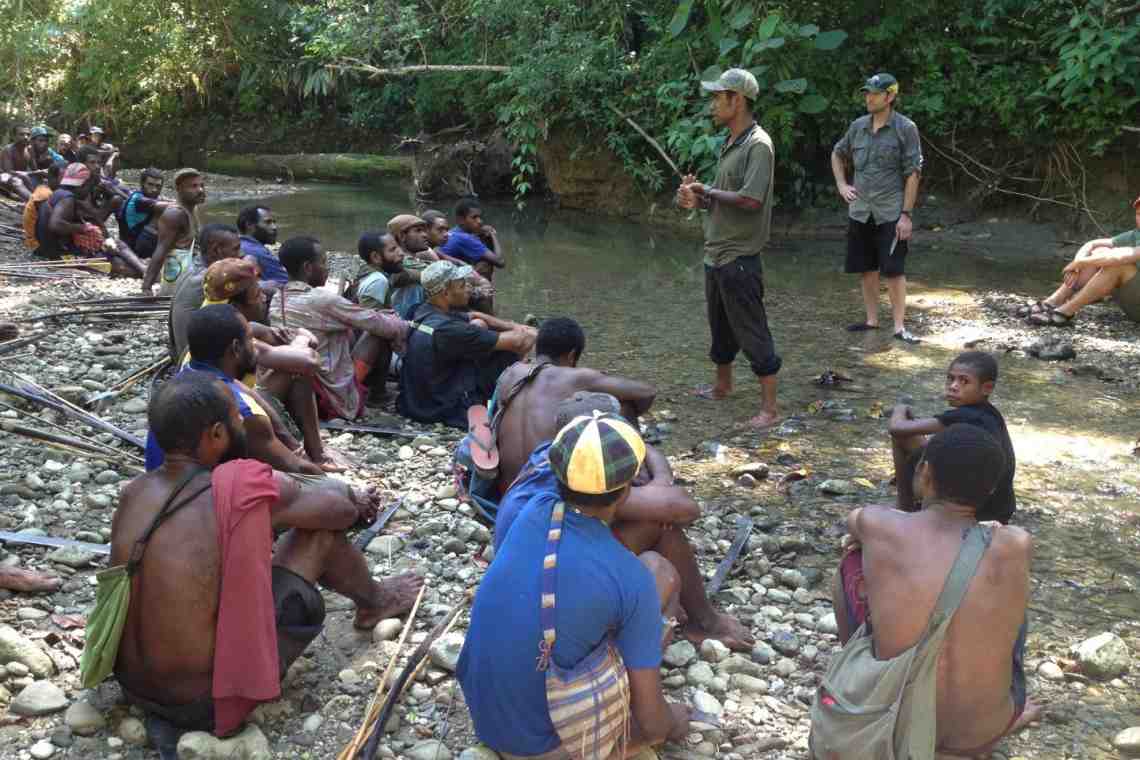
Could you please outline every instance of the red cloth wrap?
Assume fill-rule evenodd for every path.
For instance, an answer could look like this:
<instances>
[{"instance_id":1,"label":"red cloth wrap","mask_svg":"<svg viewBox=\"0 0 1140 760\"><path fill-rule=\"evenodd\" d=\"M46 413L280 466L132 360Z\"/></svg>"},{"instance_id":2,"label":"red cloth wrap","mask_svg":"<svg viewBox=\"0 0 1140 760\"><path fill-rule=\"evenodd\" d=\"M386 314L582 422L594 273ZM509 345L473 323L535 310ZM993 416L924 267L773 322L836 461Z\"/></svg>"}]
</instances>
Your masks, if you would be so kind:
<instances>
[{"instance_id":1,"label":"red cloth wrap","mask_svg":"<svg viewBox=\"0 0 1140 760\"><path fill-rule=\"evenodd\" d=\"M241 458L216 467L212 473L213 500L216 517L222 571L213 669L212 688L215 710L215 735L220 737L234 733L258 702L276 699L280 694L279 662L271 569L272 547L270 508L280 496L272 468L261 462Z\"/></svg>"}]
</instances>

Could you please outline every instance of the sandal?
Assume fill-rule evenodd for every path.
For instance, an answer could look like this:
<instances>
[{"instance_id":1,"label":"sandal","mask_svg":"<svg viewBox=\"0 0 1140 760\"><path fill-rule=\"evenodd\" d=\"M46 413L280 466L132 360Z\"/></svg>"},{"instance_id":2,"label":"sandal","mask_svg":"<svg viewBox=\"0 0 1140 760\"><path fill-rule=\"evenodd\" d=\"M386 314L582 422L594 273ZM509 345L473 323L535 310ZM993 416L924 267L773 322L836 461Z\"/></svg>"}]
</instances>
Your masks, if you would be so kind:
<instances>
[{"instance_id":1,"label":"sandal","mask_svg":"<svg viewBox=\"0 0 1140 760\"><path fill-rule=\"evenodd\" d=\"M1053 308L1053 307L1043 301L1039 300L1031 304L1027 304L1017 308L1014 313L1015 316L1021 318L1027 318L1033 314L1044 312Z\"/></svg>"},{"instance_id":2,"label":"sandal","mask_svg":"<svg viewBox=\"0 0 1140 760\"><path fill-rule=\"evenodd\" d=\"M496 473L499 465L499 453L497 449L495 437L491 429L487 407L479 404L469 408L467 413L468 423L468 438L470 442L470 453L472 461L476 468L482 472L489 473Z\"/></svg>"},{"instance_id":3,"label":"sandal","mask_svg":"<svg viewBox=\"0 0 1140 760\"><path fill-rule=\"evenodd\" d=\"M856 323L848 325L845 329L849 332L859 332L870 331L879 329L879 325L873 325L863 322L865 323Z\"/></svg>"},{"instance_id":4,"label":"sandal","mask_svg":"<svg viewBox=\"0 0 1140 760\"><path fill-rule=\"evenodd\" d=\"M1038 326L1044 326L1065 327L1072 326L1074 316L1067 315L1050 307L1045 311L1032 314L1028 317L1028 321L1031 325Z\"/></svg>"}]
</instances>

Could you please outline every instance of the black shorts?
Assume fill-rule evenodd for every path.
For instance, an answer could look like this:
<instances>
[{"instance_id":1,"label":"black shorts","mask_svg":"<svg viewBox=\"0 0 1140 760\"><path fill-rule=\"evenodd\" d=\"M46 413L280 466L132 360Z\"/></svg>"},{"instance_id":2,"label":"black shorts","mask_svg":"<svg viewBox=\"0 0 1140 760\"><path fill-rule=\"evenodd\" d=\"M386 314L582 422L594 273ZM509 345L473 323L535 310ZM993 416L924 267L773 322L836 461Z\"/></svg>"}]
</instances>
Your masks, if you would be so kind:
<instances>
[{"instance_id":1,"label":"black shorts","mask_svg":"<svg viewBox=\"0 0 1140 760\"><path fill-rule=\"evenodd\" d=\"M864 273L878 270L884 277L891 278L905 275L905 259L908 252L908 241L896 240L896 230L897 220L879 224L871 217L866 223L849 218L845 273Z\"/></svg>"},{"instance_id":2,"label":"black shorts","mask_svg":"<svg viewBox=\"0 0 1140 760\"><path fill-rule=\"evenodd\" d=\"M302 577L283 567L272 566L272 581L279 655L279 676L283 679L289 667L321 632L325 616L324 600L318 589ZM123 687L124 695L128 701L182 729L212 732L214 728L214 704L212 696L208 693L191 702L179 705L161 704L132 693Z\"/></svg>"},{"instance_id":3,"label":"black shorts","mask_svg":"<svg viewBox=\"0 0 1140 760\"><path fill-rule=\"evenodd\" d=\"M766 315L761 263L758 254L738 258L719 267L705 266L705 284L708 318L711 335L710 361L718 365L732 364L739 351L743 350L756 376L763 377L778 374L783 362L776 352Z\"/></svg>"}]
</instances>

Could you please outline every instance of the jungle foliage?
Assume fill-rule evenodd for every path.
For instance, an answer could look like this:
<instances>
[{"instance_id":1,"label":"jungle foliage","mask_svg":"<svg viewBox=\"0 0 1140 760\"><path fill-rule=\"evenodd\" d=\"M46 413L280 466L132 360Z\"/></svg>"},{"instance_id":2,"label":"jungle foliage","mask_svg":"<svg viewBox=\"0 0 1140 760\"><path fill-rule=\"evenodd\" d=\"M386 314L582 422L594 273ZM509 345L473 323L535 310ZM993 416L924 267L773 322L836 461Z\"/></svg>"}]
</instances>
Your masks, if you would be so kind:
<instances>
[{"instance_id":1,"label":"jungle foliage","mask_svg":"<svg viewBox=\"0 0 1140 760\"><path fill-rule=\"evenodd\" d=\"M1071 156L1099 155L1140 124L1140 4L1130 0L914 0L904 3L881 0L782 0L285 0L0 0L13 24L0 29L0 93L6 118L108 123L124 135L153 122L197 113L238 121L287 122L299 128L330 121L387 135L410 134L463 124L481 128L503 127L515 147L516 191L524 196L533 186L539 144L555 130L573 133L584 143L607 144L641 185L654 190L669 182L670 169L622 117L629 116L660 142L682 168L708 173L719 147L698 83L733 65L751 69L762 86L756 116L775 139L785 172L783 202L809 202L815 181L827 182L826 154L847 123L862 111L858 88L863 78L878 70L891 71L902 83L900 110L915 120L944 160L957 162L981 183L1014 179L1048 181L1049 166L1063 173ZM511 67L505 72L432 72L406 76L375 73L375 69L454 64Z\"/></svg>"}]
</instances>

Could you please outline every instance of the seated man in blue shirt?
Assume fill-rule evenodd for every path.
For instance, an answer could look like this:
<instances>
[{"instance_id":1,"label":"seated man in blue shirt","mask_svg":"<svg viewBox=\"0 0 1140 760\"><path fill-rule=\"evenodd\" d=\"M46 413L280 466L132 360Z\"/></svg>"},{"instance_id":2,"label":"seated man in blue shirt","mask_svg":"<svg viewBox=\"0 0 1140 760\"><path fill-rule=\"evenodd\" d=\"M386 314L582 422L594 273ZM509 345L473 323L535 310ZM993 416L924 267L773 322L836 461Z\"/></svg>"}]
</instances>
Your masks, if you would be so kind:
<instances>
[{"instance_id":1,"label":"seated man in blue shirt","mask_svg":"<svg viewBox=\"0 0 1140 760\"><path fill-rule=\"evenodd\" d=\"M547 694L547 668L574 669L608 640L628 681L617 706L629 743L616 743L628 758L648 746L682 738L688 733L689 708L665 702L659 672L664 637L663 616L676 613L679 580L675 568L652 551L637 557L618 542L609 528L645 456L645 445L634 428L617 415L596 414L577 418L559 432L550 447L549 463L557 481L557 490L538 493L522 510L478 590L457 671L478 737L504 758L570 758L552 721ZM599 733L612 729L592 707L581 710ZM611 696L594 693L595 701Z\"/></svg>"},{"instance_id":2,"label":"seated man in blue shirt","mask_svg":"<svg viewBox=\"0 0 1140 760\"><path fill-rule=\"evenodd\" d=\"M264 206L248 206L240 210L236 223L239 232L242 255L254 260L260 271L263 290L275 290L284 286L288 281L288 274L275 253L266 246L276 244L278 233L278 225L271 209Z\"/></svg>"},{"instance_id":3,"label":"seated man in blue shirt","mask_svg":"<svg viewBox=\"0 0 1140 760\"><path fill-rule=\"evenodd\" d=\"M493 276L493 269L505 267L505 253L494 228L482 222L482 210L477 199L465 198L458 202L454 211L456 225L449 233L440 250L446 256L461 260L469 264L480 274L490 280Z\"/></svg>"}]
</instances>

